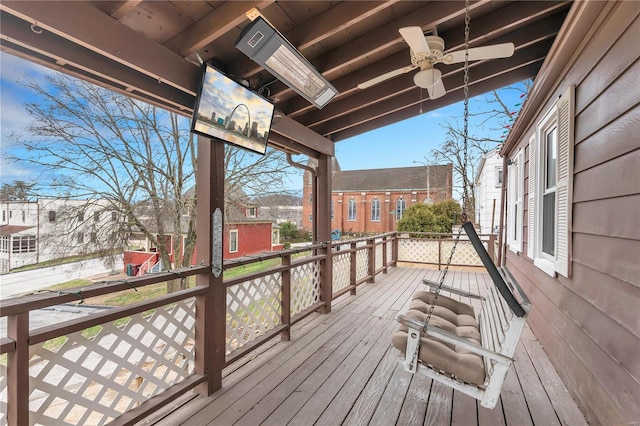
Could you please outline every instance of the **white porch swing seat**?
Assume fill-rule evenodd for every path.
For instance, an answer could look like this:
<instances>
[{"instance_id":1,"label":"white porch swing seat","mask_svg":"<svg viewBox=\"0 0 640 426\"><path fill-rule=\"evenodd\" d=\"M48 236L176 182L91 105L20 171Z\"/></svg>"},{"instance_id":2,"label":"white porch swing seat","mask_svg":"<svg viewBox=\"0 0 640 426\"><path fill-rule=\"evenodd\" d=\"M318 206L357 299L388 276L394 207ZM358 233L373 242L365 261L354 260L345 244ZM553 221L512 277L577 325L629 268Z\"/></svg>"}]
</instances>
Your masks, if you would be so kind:
<instances>
[{"instance_id":1,"label":"white porch swing seat","mask_svg":"<svg viewBox=\"0 0 640 426\"><path fill-rule=\"evenodd\" d=\"M518 296L525 315L518 317L513 313L495 287L490 285L486 297L443 285L440 289L454 294L482 300L477 320L472 306L439 294L428 325L426 319L436 293L423 291L415 293L407 313L398 316L399 327L392 339L392 344L405 354L403 362L406 370L415 373L418 368L428 377L479 400L482 406L493 409L497 404L505 377L513 361L514 354L524 328L531 305L523 291L506 269L501 268L500 272L513 294ZM423 280L431 288L438 287L438 283Z\"/></svg>"}]
</instances>

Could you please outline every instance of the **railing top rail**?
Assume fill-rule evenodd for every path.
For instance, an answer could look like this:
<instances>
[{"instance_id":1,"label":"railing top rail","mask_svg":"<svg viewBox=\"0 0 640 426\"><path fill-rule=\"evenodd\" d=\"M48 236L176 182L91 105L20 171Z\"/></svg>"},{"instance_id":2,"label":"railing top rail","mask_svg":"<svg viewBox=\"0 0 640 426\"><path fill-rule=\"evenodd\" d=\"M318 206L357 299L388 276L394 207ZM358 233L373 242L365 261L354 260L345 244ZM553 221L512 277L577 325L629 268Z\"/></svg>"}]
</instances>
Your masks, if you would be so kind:
<instances>
[{"instance_id":1,"label":"railing top rail","mask_svg":"<svg viewBox=\"0 0 640 426\"><path fill-rule=\"evenodd\" d=\"M66 291L48 291L36 292L20 297L12 299L4 299L0 308L0 317L15 315L34 310L103 295L125 290L132 290L136 288L158 283L208 272L211 266L205 265L179 269L153 274L149 274L138 277L128 277L124 280L104 281L84 286L79 289L70 289Z\"/></svg>"},{"instance_id":2,"label":"railing top rail","mask_svg":"<svg viewBox=\"0 0 640 426\"><path fill-rule=\"evenodd\" d=\"M332 246L355 243L369 240L374 239L386 237L392 237L397 236L398 232L387 232L389 233L378 234L374 234L369 236L350 239L343 239L335 241L332 241Z\"/></svg>"},{"instance_id":3,"label":"railing top rail","mask_svg":"<svg viewBox=\"0 0 640 426\"><path fill-rule=\"evenodd\" d=\"M230 259L223 261L223 269L225 270L234 267L247 265L253 263L261 262L266 260L286 257L291 255L327 247L327 243L316 243L292 249L287 249L274 252L268 252L244 256L239 258Z\"/></svg>"}]
</instances>

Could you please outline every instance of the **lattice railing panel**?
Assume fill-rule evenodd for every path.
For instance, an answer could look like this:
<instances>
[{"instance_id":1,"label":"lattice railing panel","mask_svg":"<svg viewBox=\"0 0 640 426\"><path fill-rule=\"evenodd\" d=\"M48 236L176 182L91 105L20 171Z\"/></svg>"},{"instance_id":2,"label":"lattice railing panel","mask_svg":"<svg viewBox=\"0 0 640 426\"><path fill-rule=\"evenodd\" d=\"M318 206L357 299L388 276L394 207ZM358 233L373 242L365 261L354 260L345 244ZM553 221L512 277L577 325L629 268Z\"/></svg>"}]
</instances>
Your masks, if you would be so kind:
<instances>
[{"instance_id":1,"label":"lattice railing panel","mask_svg":"<svg viewBox=\"0 0 640 426\"><path fill-rule=\"evenodd\" d=\"M194 362L195 304L192 298L174 304L67 335L66 340L60 346L52 345L52 341L32 346L29 371L31 390L29 404L31 424L81 425L90 424L105 424L192 374Z\"/></svg>"},{"instance_id":2,"label":"lattice railing panel","mask_svg":"<svg viewBox=\"0 0 640 426\"><path fill-rule=\"evenodd\" d=\"M390 240L387 244L386 251L387 249L387 261L390 262L393 260L393 242L391 241Z\"/></svg>"},{"instance_id":3,"label":"lattice railing panel","mask_svg":"<svg viewBox=\"0 0 640 426\"><path fill-rule=\"evenodd\" d=\"M383 267L383 254L384 248L382 244L382 240L380 239L375 241L381 244L377 246L375 248L375 270L378 270Z\"/></svg>"},{"instance_id":4,"label":"lattice railing panel","mask_svg":"<svg viewBox=\"0 0 640 426\"><path fill-rule=\"evenodd\" d=\"M368 249L361 249L356 252L356 282L368 275L369 262Z\"/></svg>"},{"instance_id":5,"label":"lattice railing panel","mask_svg":"<svg viewBox=\"0 0 640 426\"><path fill-rule=\"evenodd\" d=\"M350 269L351 265L350 258L350 253L346 253L334 252L332 258L333 281L332 288L333 292L336 293L350 285Z\"/></svg>"},{"instance_id":6,"label":"lattice railing panel","mask_svg":"<svg viewBox=\"0 0 640 426\"><path fill-rule=\"evenodd\" d=\"M0 363L0 426L6 426L8 421L7 416L7 397L8 399L7 390L7 368L5 364Z\"/></svg>"},{"instance_id":7,"label":"lattice railing panel","mask_svg":"<svg viewBox=\"0 0 640 426\"><path fill-rule=\"evenodd\" d=\"M241 347L263 335L281 323L282 296L281 287L281 273L275 273L228 287L227 292L227 303L226 350L227 354Z\"/></svg>"},{"instance_id":8,"label":"lattice railing panel","mask_svg":"<svg viewBox=\"0 0 640 426\"><path fill-rule=\"evenodd\" d=\"M477 266L483 266L482 262L470 241L466 240L460 240L454 253L451 263L456 265ZM442 254L442 263L446 263L449 258L452 247L454 243L453 241L443 241L441 246ZM486 242L482 242L485 246L486 249Z\"/></svg>"},{"instance_id":9,"label":"lattice railing panel","mask_svg":"<svg viewBox=\"0 0 640 426\"><path fill-rule=\"evenodd\" d=\"M398 260L404 262L427 263L438 264L438 240L430 239L400 239L398 246Z\"/></svg>"},{"instance_id":10,"label":"lattice railing panel","mask_svg":"<svg viewBox=\"0 0 640 426\"><path fill-rule=\"evenodd\" d=\"M291 317L320 301L320 270L318 262L312 262L291 269L291 303L290 308Z\"/></svg>"}]
</instances>

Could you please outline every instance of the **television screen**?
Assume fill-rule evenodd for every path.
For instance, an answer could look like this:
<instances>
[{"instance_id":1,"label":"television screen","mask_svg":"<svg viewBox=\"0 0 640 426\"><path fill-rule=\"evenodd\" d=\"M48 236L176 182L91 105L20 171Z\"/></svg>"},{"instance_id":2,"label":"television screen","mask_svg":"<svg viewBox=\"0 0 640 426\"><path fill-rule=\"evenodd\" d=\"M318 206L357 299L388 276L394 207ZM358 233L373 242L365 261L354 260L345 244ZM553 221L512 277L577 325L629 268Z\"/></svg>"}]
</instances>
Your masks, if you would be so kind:
<instances>
[{"instance_id":1,"label":"television screen","mask_svg":"<svg viewBox=\"0 0 640 426\"><path fill-rule=\"evenodd\" d=\"M205 65L201 87L197 97L193 115L191 131L209 137L218 139L244 148L257 153L264 155L266 150L274 109L274 105L266 99L237 83L209 65Z\"/></svg>"}]
</instances>

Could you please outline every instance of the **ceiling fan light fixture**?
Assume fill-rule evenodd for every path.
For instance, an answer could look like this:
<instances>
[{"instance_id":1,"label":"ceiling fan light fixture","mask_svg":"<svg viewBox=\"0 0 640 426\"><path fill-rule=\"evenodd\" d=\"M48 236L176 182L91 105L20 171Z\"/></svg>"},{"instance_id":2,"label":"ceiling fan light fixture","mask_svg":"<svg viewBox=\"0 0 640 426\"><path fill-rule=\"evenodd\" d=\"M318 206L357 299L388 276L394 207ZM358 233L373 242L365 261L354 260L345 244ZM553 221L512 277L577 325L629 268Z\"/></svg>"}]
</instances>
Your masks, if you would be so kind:
<instances>
[{"instance_id":1,"label":"ceiling fan light fixture","mask_svg":"<svg viewBox=\"0 0 640 426\"><path fill-rule=\"evenodd\" d=\"M425 88L430 88L434 86L434 84L440 80L442 75L440 70L433 68L424 69L416 73L414 77L414 82L418 87Z\"/></svg>"}]
</instances>

